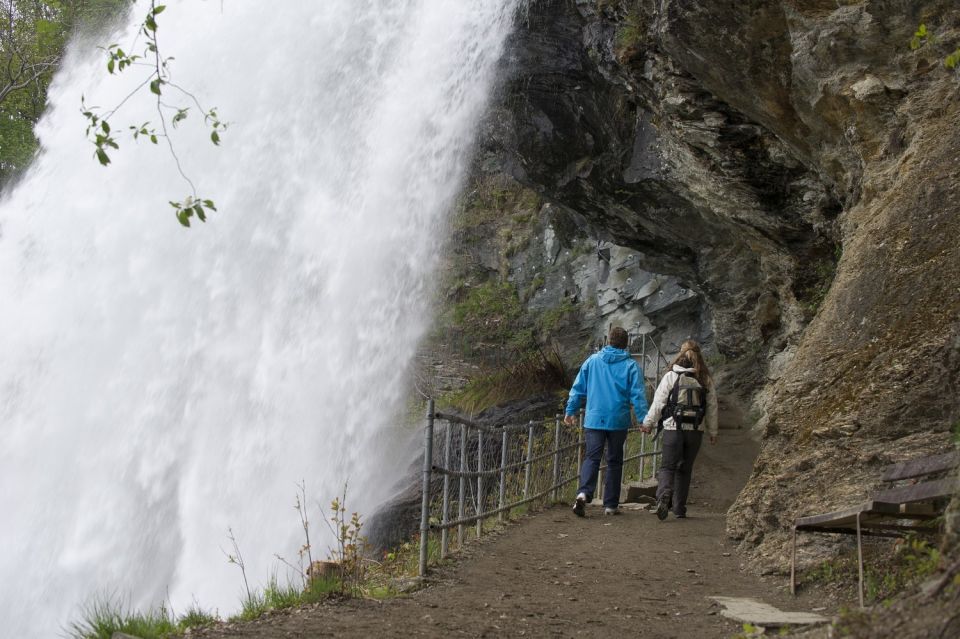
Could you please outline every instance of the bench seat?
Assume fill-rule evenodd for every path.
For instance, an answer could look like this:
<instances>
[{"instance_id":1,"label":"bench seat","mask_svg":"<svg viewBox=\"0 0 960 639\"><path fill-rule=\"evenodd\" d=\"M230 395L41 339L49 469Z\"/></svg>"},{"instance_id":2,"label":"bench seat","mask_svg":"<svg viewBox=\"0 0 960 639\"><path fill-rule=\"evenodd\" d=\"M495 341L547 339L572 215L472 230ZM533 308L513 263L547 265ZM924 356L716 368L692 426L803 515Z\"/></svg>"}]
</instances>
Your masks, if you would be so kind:
<instances>
[{"instance_id":1,"label":"bench seat","mask_svg":"<svg viewBox=\"0 0 960 639\"><path fill-rule=\"evenodd\" d=\"M960 488L954 475L935 479L921 480L926 476L952 471L960 462L960 453L951 452L893 464L886 468L880 480L889 485L896 481L915 480L912 484L888 488L872 493L865 502L851 508L797 518L794 523L791 565L791 593L796 593L796 538L798 532L812 532L842 534L853 534L857 535L860 606L864 605L863 583L862 536L899 537L908 532L933 532L937 529L930 526L929 521L940 516L951 498Z\"/></svg>"}]
</instances>

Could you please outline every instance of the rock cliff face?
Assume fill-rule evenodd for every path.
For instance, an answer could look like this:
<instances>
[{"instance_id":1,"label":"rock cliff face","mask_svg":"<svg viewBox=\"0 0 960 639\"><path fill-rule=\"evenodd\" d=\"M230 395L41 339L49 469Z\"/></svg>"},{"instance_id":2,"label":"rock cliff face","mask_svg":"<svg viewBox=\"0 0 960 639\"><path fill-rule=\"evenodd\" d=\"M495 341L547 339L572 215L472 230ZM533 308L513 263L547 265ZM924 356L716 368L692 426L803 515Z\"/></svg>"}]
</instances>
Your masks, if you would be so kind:
<instances>
[{"instance_id":1,"label":"rock cliff face","mask_svg":"<svg viewBox=\"0 0 960 639\"><path fill-rule=\"evenodd\" d=\"M752 414L764 444L752 478L729 514L729 534L744 540L766 569L784 568L787 525L795 515L841 505L864 494L882 464L949 446L949 430L960 418L960 192L956 179L960 144L958 76L941 64L960 39L960 9L948 1L754 0L531 0L507 56L502 98L487 120L476 175L505 175L542 198L533 209L540 250L555 255L601 239L618 247L647 278L660 272L695 299L677 332L705 338L720 367L721 392ZM938 39L912 52L908 42L921 21L932 27ZM545 285L541 287L582 306L584 286ZM635 300L621 282L619 312L629 313ZM576 254L562 277L576 278ZM529 254L504 272L512 279Z\"/></svg>"}]
</instances>

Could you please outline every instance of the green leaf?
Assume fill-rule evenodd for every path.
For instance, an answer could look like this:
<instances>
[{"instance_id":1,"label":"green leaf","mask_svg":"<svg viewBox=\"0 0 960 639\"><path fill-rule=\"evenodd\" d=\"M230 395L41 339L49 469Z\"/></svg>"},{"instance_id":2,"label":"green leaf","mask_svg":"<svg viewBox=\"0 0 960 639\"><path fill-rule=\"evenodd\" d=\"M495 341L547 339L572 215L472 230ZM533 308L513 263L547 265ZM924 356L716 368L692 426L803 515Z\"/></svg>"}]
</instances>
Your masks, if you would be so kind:
<instances>
[{"instance_id":1,"label":"green leaf","mask_svg":"<svg viewBox=\"0 0 960 639\"><path fill-rule=\"evenodd\" d=\"M110 132L110 127L107 120L103 120L101 123L101 127L105 133L109 134Z\"/></svg>"},{"instance_id":2,"label":"green leaf","mask_svg":"<svg viewBox=\"0 0 960 639\"><path fill-rule=\"evenodd\" d=\"M945 66L950 69L955 69L960 63L960 47L954 53L946 57L944 61Z\"/></svg>"},{"instance_id":3,"label":"green leaf","mask_svg":"<svg viewBox=\"0 0 960 639\"><path fill-rule=\"evenodd\" d=\"M159 77L150 82L150 91L155 94L159 96L161 93L160 87L163 81Z\"/></svg>"},{"instance_id":4,"label":"green leaf","mask_svg":"<svg viewBox=\"0 0 960 639\"><path fill-rule=\"evenodd\" d=\"M156 135L155 134L151 134L150 137L150 141L154 144L158 144L158 139Z\"/></svg>"},{"instance_id":5,"label":"green leaf","mask_svg":"<svg viewBox=\"0 0 960 639\"><path fill-rule=\"evenodd\" d=\"M208 199L202 201L202 203L204 207L214 211L217 211L216 207L213 201Z\"/></svg>"},{"instance_id":6,"label":"green leaf","mask_svg":"<svg viewBox=\"0 0 960 639\"><path fill-rule=\"evenodd\" d=\"M110 159L106 152L101 148L97 148L96 152L96 156L101 165L106 166L110 163Z\"/></svg>"},{"instance_id":7,"label":"green leaf","mask_svg":"<svg viewBox=\"0 0 960 639\"><path fill-rule=\"evenodd\" d=\"M206 215L203 208L200 204L196 204L193 208L198 218L202 222L206 222Z\"/></svg>"},{"instance_id":8,"label":"green leaf","mask_svg":"<svg viewBox=\"0 0 960 639\"><path fill-rule=\"evenodd\" d=\"M180 209L177 213L177 218L181 225L185 227L190 227L190 219L189 221L190 214L189 210L185 209Z\"/></svg>"},{"instance_id":9,"label":"green leaf","mask_svg":"<svg viewBox=\"0 0 960 639\"><path fill-rule=\"evenodd\" d=\"M154 32L157 30L157 24L152 14L148 14L145 20L145 26L149 31Z\"/></svg>"},{"instance_id":10,"label":"green leaf","mask_svg":"<svg viewBox=\"0 0 960 639\"><path fill-rule=\"evenodd\" d=\"M108 62L107 64L107 68L109 73L112 74L114 73L115 65L115 61L112 57Z\"/></svg>"},{"instance_id":11,"label":"green leaf","mask_svg":"<svg viewBox=\"0 0 960 639\"><path fill-rule=\"evenodd\" d=\"M154 9L153 11L154 15L161 13L166 9L166 5L157 5Z\"/></svg>"},{"instance_id":12,"label":"green leaf","mask_svg":"<svg viewBox=\"0 0 960 639\"><path fill-rule=\"evenodd\" d=\"M210 136L213 143L214 144L219 146L220 142L220 137L217 131L213 131Z\"/></svg>"}]
</instances>

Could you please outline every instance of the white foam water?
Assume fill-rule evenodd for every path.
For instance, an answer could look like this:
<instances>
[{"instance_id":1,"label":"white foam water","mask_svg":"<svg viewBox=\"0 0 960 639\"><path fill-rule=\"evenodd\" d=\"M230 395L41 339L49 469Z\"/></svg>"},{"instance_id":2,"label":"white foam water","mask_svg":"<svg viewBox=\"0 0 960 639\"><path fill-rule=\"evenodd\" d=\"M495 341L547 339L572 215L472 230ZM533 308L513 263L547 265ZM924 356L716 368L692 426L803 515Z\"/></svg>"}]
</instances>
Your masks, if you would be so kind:
<instances>
[{"instance_id":1,"label":"white foam water","mask_svg":"<svg viewBox=\"0 0 960 639\"><path fill-rule=\"evenodd\" d=\"M160 52L173 56L174 81L217 109L230 126L215 149L196 109L173 135L178 157L200 191L219 205L208 223L182 229L166 201L190 194L166 150L123 136L109 168L96 164L79 103L116 106L142 78L139 68L108 76L103 52L77 47L50 89L51 106L38 128L43 151L27 174L0 204L0 614L7 637L54 637L92 596L111 596L139 609L165 603L182 612L192 601L226 615L238 608L244 585L237 567L226 562L228 527L236 534L251 583L263 585L278 565L274 553L295 561L302 535L294 505L298 481L305 481L318 554L331 541L315 504L327 504L349 478L348 507L367 514L383 501L416 454L411 434L398 425L410 389L404 375L430 320L427 298L444 219L463 177L471 145L514 14L514 0L325 0L321 2L179 1L160 15ZM140 91L112 120L114 131L158 117L150 92ZM114 41L130 47L145 9L141 2ZM169 88L163 98L173 104L188 103Z\"/></svg>"}]
</instances>

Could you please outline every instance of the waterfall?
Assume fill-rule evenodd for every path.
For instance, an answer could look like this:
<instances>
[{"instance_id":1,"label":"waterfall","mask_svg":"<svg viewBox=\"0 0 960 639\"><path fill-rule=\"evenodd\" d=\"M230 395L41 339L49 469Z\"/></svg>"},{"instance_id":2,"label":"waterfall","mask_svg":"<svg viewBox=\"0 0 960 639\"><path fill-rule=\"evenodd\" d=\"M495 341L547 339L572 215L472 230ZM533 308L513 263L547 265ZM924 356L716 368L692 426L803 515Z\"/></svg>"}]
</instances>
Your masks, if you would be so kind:
<instances>
[{"instance_id":1,"label":"waterfall","mask_svg":"<svg viewBox=\"0 0 960 639\"><path fill-rule=\"evenodd\" d=\"M192 601L225 615L237 609L244 589L239 570L226 559L228 527L235 533L252 584L264 585L278 565L274 553L295 562L303 536L293 501L304 479L317 555L332 542L315 504L327 505L349 479L348 507L368 515L384 500L416 455L413 433L399 422L409 399L408 367L431 318L427 303L443 225L469 161L469 151L515 11L514 0L324 0L320 2L205 1L170 1L157 31L162 54L173 56L173 79L230 123L219 149L211 144L196 107L171 136L184 170L219 208L206 223L183 229L167 202L190 194L165 147L121 134L109 168L96 163L79 104L116 106L142 79L145 69L107 75L104 52L77 44L53 83L48 111L37 128L43 149L23 180L0 201L0 613L6 637L53 637L93 595L112 595L140 609L165 602L181 613ZM114 132L157 119L153 96L142 90L112 118ZM127 25L110 40L131 49L145 8L140 2ZM187 105L170 90L163 99Z\"/></svg>"}]
</instances>

